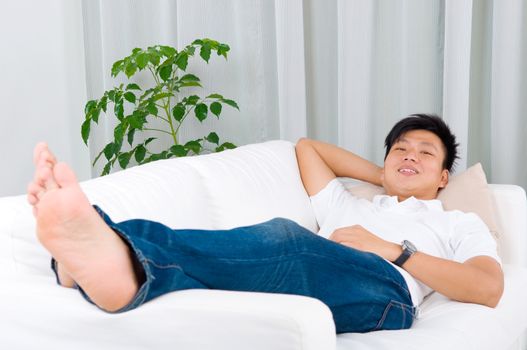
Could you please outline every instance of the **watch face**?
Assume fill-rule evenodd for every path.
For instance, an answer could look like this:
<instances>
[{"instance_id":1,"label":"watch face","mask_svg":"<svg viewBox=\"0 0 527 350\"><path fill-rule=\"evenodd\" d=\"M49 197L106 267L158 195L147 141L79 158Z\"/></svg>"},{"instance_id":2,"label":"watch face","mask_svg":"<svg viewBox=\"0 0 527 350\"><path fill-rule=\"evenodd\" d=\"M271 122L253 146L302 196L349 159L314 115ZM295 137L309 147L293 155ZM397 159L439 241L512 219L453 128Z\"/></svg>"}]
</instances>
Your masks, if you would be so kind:
<instances>
[{"instance_id":1,"label":"watch face","mask_svg":"<svg viewBox=\"0 0 527 350\"><path fill-rule=\"evenodd\" d=\"M403 248L403 250L408 250L412 253L415 253L417 250L414 244L411 242L407 240L404 240L402 244Z\"/></svg>"}]
</instances>

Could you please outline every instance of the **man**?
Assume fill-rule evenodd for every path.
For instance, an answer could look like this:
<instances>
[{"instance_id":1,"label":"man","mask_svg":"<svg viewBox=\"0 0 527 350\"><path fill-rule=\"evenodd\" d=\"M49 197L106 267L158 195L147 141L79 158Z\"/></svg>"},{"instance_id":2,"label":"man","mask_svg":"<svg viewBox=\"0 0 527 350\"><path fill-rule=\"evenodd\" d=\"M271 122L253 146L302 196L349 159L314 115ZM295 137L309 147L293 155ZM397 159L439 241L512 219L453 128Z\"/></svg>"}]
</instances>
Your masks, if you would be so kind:
<instances>
[{"instance_id":1,"label":"man","mask_svg":"<svg viewBox=\"0 0 527 350\"><path fill-rule=\"evenodd\" d=\"M54 258L52 265L60 285L79 288L85 298L107 312L124 312L167 292L193 288L203 288L297 294L318 298L328 305L332 312L338 332L363 332L382 329L401 329L411 327L418 305L429 292L435 290L455 300L496 307L503 292L503 277L495 244L483 222L476 215L443 211L441 204L435 199L439 190L446 186L456 155L455 138L440 117L415 114L398 122L386 138L386 154L384 168L379 167L341 148L313 140L301 139L295 148L302 180L311 200L321 229L318 236L289 220L275 219L260 224L228 230L173 230L161 224L140 219L115 223L98 207L92 207L81 190L72 171L63 163L57 163L45 144L36 145L34 159L36 167L35 177L28 189L28 200L33 205L39 239ZM358 199L350 195L337 180L337 176L351 177L384 186L387 196L376 196L373 202Z\"/></svg>"}]
</instances>

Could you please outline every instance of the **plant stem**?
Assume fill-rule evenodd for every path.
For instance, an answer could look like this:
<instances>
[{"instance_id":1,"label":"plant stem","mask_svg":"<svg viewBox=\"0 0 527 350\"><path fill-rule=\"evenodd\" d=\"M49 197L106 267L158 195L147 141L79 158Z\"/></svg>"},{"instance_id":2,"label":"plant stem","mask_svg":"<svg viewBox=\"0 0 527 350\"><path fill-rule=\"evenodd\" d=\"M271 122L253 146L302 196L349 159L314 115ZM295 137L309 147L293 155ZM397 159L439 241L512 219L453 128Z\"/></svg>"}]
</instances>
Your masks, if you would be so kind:
<instances>
[{"instance_id":1,"label":"plant stem","mask_svg":"<svg viewBox=\"0 0 527 350\"><path fill-rule=\"evenodd\" d=\"M169 106L168 103L164 107L165 112L168 118L168 122L171 130L171 134L175 145L179 144L178 143L176 133L177 135L177 131L174 130L174 125L173 127L172 119L170 116Z\"/></svg>"},{"instance_id":2,"label":"plant stem","mask_svg":"<svg viewBox=\"0 0 527 350\"><path fill-rule=\"evenodd\" d=\"M170 122L165 118L161 116L155 115L155 117L159 118L168 123Z\"/></svg>"},{"instance_id":3,"label":"plant stem","mask_svg":"<svg viewBox=\"0 0 527 350\"><path fill-rule=\"evenodd\" d=\"M170 97L168 97L168 99L167 103L162 106L164 107L162 107L166 114L167 118L168 119L165 119L160 116L159 117L168 122L169 126L170 124L171 134L175 145L176 143L177 145L177 138L174 129L171 117L170 116L170 112L169 105ZM151 66L149 64L149 69L157 85L160 85L160 82L155 72L153 71Z\"/></svg>"}]
</instances>

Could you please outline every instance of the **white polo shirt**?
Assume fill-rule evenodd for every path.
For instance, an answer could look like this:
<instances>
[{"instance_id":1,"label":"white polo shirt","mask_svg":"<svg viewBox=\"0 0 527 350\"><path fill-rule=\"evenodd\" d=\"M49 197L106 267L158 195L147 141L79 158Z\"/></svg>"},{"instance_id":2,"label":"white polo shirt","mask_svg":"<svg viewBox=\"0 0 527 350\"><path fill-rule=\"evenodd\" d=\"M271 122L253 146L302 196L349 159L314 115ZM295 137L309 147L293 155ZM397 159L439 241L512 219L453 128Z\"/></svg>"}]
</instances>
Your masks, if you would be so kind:
<instances>
[{"instance_id":1,"label":"white polo shirt","mask_svg":"<svg viewBox=\"0 0 527 350\"><path fill-rule=\"evenodd\" d=\"M419 251L430 255L455 261L461 263L475 256L490 256L500 263L496 243L485 224L476 214L457 211L444 211L440 200L421 200L411 197L401 202L394 196L381 195L375 196L372 202L358 198L349 193L338 179L333 179L318 193L310 198L320 229L318 234L327 238L338 228L355 225L359 225L385 240L399 244L404 240L408 240L414 244ZM415 279L403 269L392 264L403 276L409 288L414 306L418 306L426 295L430 293L432 289Z\"/></svg>"}]
</instances>

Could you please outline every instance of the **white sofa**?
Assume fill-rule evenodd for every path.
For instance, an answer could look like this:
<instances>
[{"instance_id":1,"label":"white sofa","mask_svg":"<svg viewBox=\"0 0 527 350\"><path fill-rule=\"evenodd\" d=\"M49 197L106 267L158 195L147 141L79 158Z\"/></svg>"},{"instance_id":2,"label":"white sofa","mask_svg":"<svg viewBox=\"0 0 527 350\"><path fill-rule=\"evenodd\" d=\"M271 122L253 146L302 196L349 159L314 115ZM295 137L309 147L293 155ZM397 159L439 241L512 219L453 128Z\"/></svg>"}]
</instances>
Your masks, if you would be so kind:
<instances>
[{"instance_id":1,"label":"white sofa","mask_svg":"<svg viewBox=\"0 0 527 350\"><path fill-rule=\"evenodd\" d=\"M327 307L318 300L298 296L220 291L192 290L173 293L154 300L131 312L113 315L104 313L82 299L76 290L58 287L49 268L49 255L37 242L34 232L34 221L24 196L0 198L0 349L194 349L263 350L300 349L304 350L399 349L475 349L480 350L521 349L522 334L527 327L527 269L524 264L527 253L527 207L524 189L510 185L490 185L497 207L498 220L503 229L501 242L506 284L504 296L496 309L451 301L435 292L423 303L420 317L409 330L336 335L331 315ZM300 181L293 144L283 141L273 141L245 146L218 154L156 162L85 182L83 187L92 202L98 204L116 220L139 217L160 221L174 228L226 228L259 222L278 216L289 218L316 232L317 228L308 197Z\"/></svg>"}]
</instances>

